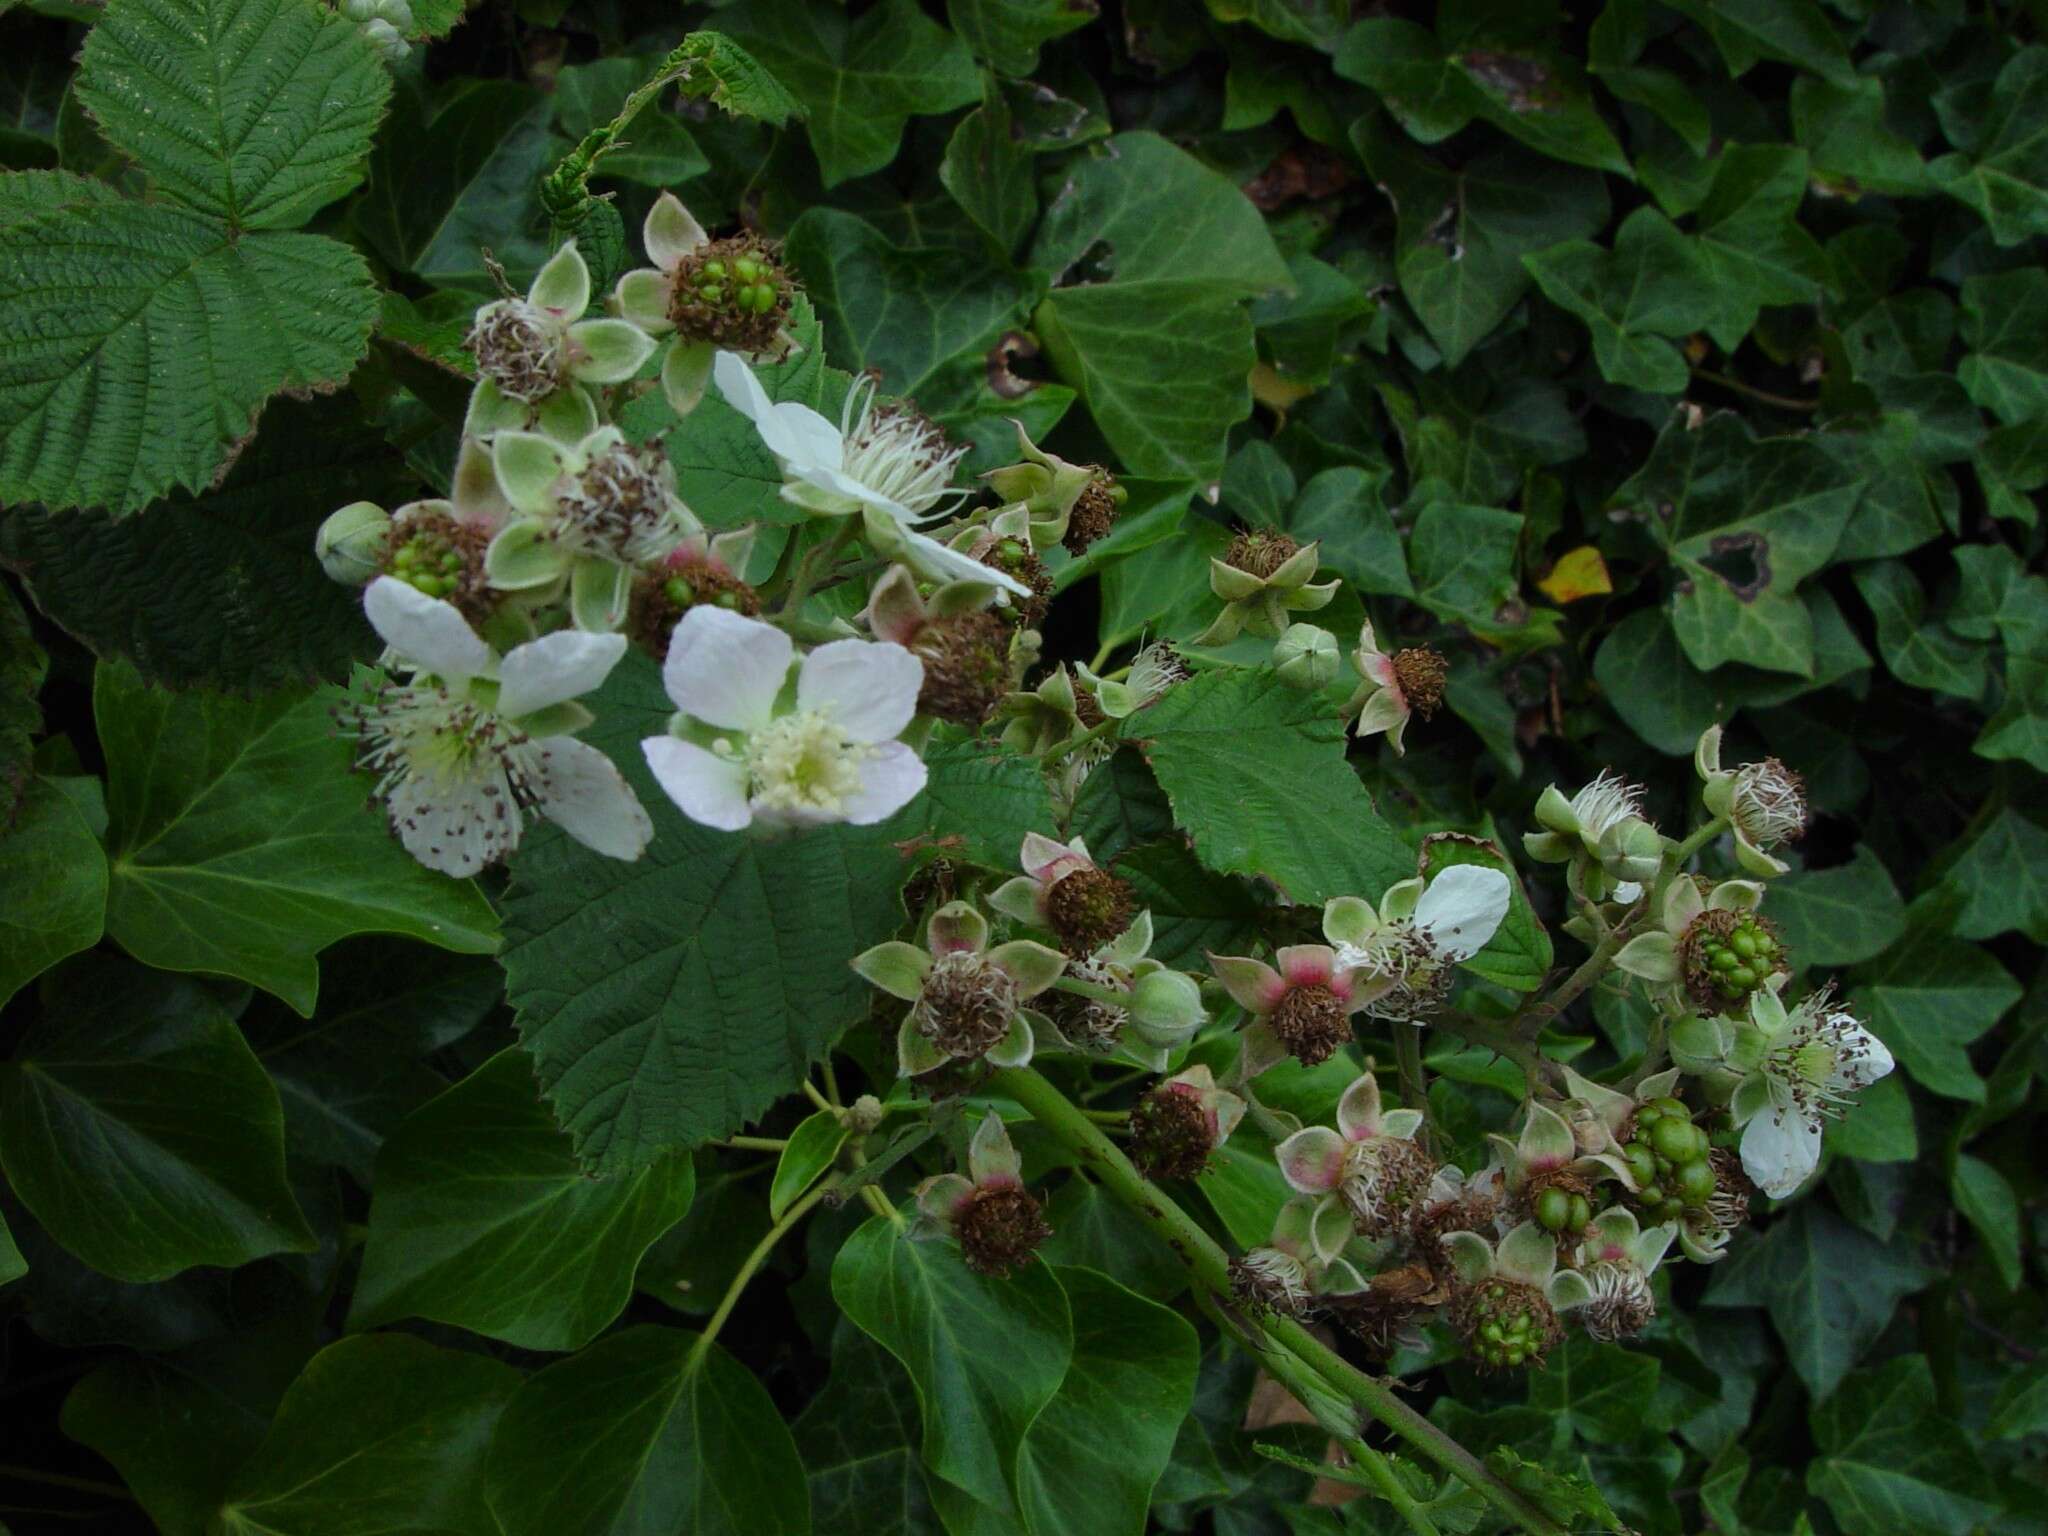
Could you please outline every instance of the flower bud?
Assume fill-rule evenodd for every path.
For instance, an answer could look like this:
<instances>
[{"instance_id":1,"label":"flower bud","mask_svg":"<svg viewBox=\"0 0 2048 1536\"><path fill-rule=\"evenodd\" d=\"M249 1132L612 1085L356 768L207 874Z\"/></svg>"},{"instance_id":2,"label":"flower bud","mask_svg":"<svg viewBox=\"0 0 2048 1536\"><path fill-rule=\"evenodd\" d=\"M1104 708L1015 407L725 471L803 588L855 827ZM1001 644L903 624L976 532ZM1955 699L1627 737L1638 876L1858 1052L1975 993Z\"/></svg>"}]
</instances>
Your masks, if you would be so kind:
<instances>
[{"instance_id":1,"label":"flower bud","mask_svg":"<svg viewBox=\"0 0 2048 1536\"><path fill-rule=\"evenodd\" d=\"M362 587L382 571L382 556L392 522L388 514L375 504L364 501L349 504L330 515L320 526L315 541L316 554L327 576L338 583Z\"/></svg>"},{"instance_id":2,"label":"flower bud","mask_svg":"<svg viewBox=\"0 0 2048 1536\"><path fill-rule=\"evenodd\" d=\"M843 1123L851 1134L861 1135L870 1133L879 1126L884 1117L884 1109L879 1099L871 1094L861 1094L848 1109Z\"/></svg>"},{"instance_id":3,"label":"flower bud","mask_svg":"<svg viewBox=\"0 0 2048 1536\"><path fill-rule=\"evenodd\" d=\"M1329 631L1308 623L1294 623L1289 626L1275 644L1273 662L1279 677L1293 687L1306 691L1320 690L1335 681L1341 661L1337 639Z\"/></svg>"},{"instance_id":4,"label":"flower bud","mask_svg":"<svg viewBox=\"0 0 2048 1536\"><path fill-rule=\"evenodd\" d=\"M1176 1032L1190 1031L1204 1019L1199 986L1192 977L1176 971L1161 969L1138 978L1131 988L1129 1008L1133 1021L1144 1028Z\"/></svg>"},{"instance_id":5,"label":"flower bud","mask_svg":"<svg viewBox=\"0 0 2048 1536\"><path fill-rule=\"evenodd\" d=\"M1671 1028L1667 1044L1673 1064L1689 1074L1703 1074L1722 1068L1729 1044L1727 1028L1717 1019L1703 1017L1694 1017L1675 1024Z\"/></svg>"},{"instance_id":6,"label":"flower bud","mask_svg":"<svg viewBox=\"0 0 2048 1536\"><path fill-rule=\"evenodd\" d=\"M1601 863L1608 874L1618 881L1644 883L1654 880L1662 868L1664 840L1654 826L1639 817L1630 816L1610 827L1600 838Z\"/></svg>"}]
</instances>

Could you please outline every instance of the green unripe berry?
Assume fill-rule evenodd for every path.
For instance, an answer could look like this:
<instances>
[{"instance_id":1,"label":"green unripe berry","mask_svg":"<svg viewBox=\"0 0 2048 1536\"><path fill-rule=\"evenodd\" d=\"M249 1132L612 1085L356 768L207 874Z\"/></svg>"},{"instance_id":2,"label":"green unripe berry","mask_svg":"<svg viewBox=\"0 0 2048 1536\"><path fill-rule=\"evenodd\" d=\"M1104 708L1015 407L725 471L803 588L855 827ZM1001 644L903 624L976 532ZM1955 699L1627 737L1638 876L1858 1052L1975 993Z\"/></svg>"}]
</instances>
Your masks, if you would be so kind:
<instances>
[{"instance_id":1,"label":"green unripe berry","mask_svg":"<svg viewBox=\"0 0 2048 1536\"><path fill-rule=\"evenodd\" d=\"M1674 1161L1686 1161L1692 1154L1692 1126L1675 1118L1663 1118L1653 1127L1650 1140L1657 1157Z\"/></svg>"},{"instance_id":2,"label":"green unripe berry","mask_svg":"<svg viewBox=\"0 0 2048 1536\"><path fill-rule=\"evenodd\" d=\"M1690 1119L1690 1111L1681 1100L1671 1097L1664 1097L1652 1101L1645 1107L1656 1109L1660 1115L1677 1116Z\"/></svg>"},{"instance_id":3,"label":"green unripe berry","mask_svg":"<svg viewBox=\"0 0 2048 1536\"><path fill-rule=\"evenodd\" d=\"M1701 1158L1687 1163L1680 1168L1675 1181L1677 1192L1682 1204L1688 1207L1704 1206L1716 1189L1716 1180L1711 1164Z\"/></svg>"},{"instance_id":4,"label":"green unripe berry","mask_svg":"<svg viewBox=\"0 0 2048 1536\"><path fill-rule=\"evenodd\" d=\"M1542 1191L1535 1203L1535 1212L1538 1223L1547 1230L1554 1233L1563 1230L1572 1217L1572 1198L1563 1190L1553 1187Z\"/></svg>"},{"instance_id":5,"label":"green unripe berry","mask_svg":"<svg viewBox=\"0 0 2048 1536\"><path fill-rule=\"evenodd\" d=\"M1665 1197L1662 1188L1654 1182L1640 1184L1638 1192L1639 1199L1647 1206L1654 1207L1661 1204Z\"/></svg>"},{"instance_id":6,"label":"green unripe berry","mask_svg":"<svg viewBox=\"0 0 2048 1536\"><path fill-rule=\"evenodd\" d=\"M1738 955L1744 959L1753 959L1758 952L1757 936L1752 930L1742 929L1735 932L1729 940L1729 946Z\"/></svg>"},{"instance_id":7,"label":"green unripe berry","mask_svg":"<svg viewBox=\"0 0 2048 1536\"><path fill-rule=\"evenodd\" d=\"M1573 1194L1570 1198L1570 1226L1574 1229L1582 1229L1591 1222L1592 1213L1590 1203L1584 1195Z\"/></svg>"}]
</instances>

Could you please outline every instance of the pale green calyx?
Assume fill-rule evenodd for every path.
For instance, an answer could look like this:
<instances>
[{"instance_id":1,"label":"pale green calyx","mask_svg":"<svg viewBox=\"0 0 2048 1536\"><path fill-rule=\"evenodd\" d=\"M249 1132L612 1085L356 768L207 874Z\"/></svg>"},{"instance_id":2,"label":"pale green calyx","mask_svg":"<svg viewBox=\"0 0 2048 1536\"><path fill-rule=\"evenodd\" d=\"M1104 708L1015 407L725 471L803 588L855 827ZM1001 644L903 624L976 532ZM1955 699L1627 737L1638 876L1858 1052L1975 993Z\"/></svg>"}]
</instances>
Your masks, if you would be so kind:
<instances>
[{"instance_id":1,"label":"pale green calyx","mask_svg":"<svg viewBox=\"0 0 2048 1536\"><path fill-rule=\"evenodd\" d=\"M316 535L315 551L323 570L330 579L346 585L363 586L381 571L381 559L391 526L390 515L373 503L359 501L340 508L323 521Z\"/></svg>"}]
</instances>

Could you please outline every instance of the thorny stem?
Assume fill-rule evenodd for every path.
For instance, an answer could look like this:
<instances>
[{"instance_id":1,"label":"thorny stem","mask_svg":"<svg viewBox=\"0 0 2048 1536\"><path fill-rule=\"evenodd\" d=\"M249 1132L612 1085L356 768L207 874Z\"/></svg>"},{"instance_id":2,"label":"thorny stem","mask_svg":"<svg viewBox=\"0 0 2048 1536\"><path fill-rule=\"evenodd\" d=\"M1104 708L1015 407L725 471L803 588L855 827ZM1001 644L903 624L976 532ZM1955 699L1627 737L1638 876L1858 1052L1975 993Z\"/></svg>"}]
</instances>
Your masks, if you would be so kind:
<instances>
[{"instance_id":1,"label":"thorny stem","mask_svg":"<svg viewBox=\"0 0 2048 1536\"><path fill-rule=\"evenodd\" d=\"M691 1351L686 1370L693 1370L699 1365L733 1310L746 1286L779 1241L807 1215L811 1209L839 1187L837 1180L826 1180L790 1207L783 1216L760 1240L742 1263Z\"/></svg>"},{"instance_id":2,"label":"thorny stem","mask_svg":"<svg viewBox=\"0 0 2048 1536\"><path fill-rule=\"evenodd\" d=\"M1045 1077L1029 1067L999 1070L990 1087L1022 1105L1040 1125L1073 1152L1106 1190L1162 1238L1207 1295L1207 1304L1231 1318L1234 1330L1267 1359L1276 1351L1291 1355L1319 1378L1322 1386L1368 1414L1469 1486L1521 1528L1545 1536L1561 1536L1561 1527L1525 1497L1492 1475L1477 1458L1397 1397L1391 1387L1351 1366L1296 1321L1275 1316L1258 1323L1231 1307L1228 1257L1207 1232L1133 1167L1128 1158Z\"/></svg>"},{"instance_id":3,"label":"thorny stem","mask_svg":"<svg viewBox=\"0 0 2048 1536\"><path fill-rule=\"evenodd\" d=\"M1042 759L1041 768L1048 772L1074 753L1087 745L1112 733L1121 722L1111 718L1107 718L1096 725L1047 752Z\"/></svg>"},{"instance_id":4,"label":"thorny stem","mask_svg":"<svg viewBox=\"0 0 2048 1536\"><path fill-rule=\"evenodd\" d=\"M1428 1115L1427 1084L1421 1049L1421 1030L1398 1023L1393 1026L1393 1043L1402 1103L1424 1115L1424 1131L1434 1140L1434 1128Z\"/></svg>"},{"instance_id":5,"label":"thorny stem","mask_svg":"<svg viewBox=\"0 0 2048 1536\"><path fill-rule=\"evenodd\" d=\"M1438 1528L1400 1479L1388 1459L1356 1437L1340 1438L1340 1443L1351 1461L1370 1476L1381 1493L1418 1536L1440 1536Z\"/></svg>"},{"instance_id":6,"label":"thorny stem","mask_svg":"<svg viewBox=\"0 0 2048 1536\"><path fill-rule=\"evenodd\" d=\"M1529 1033L1562 1012L1609 969L1613 957L1627 941L1630 924L1624 921L1602 937L1585 961L1568 977L1538 1003L1526 1007L1518 1017L1518 1029Z\"/></svg>"},{"instance_id":7,"label":"thorny stem","mask_svg":"<svg viewBox=\"0 0 2048 1536\"><path fill-rule=\"evenodd\" d=\"M800 560L790 578L789 592L778 613L779 618L800 619L803 606L811 594L819 569L830 570L841 552L852 539L860 526L858 519L852 516L842 518L828 541L812 547Z\"/></svg>"}]
</instances>

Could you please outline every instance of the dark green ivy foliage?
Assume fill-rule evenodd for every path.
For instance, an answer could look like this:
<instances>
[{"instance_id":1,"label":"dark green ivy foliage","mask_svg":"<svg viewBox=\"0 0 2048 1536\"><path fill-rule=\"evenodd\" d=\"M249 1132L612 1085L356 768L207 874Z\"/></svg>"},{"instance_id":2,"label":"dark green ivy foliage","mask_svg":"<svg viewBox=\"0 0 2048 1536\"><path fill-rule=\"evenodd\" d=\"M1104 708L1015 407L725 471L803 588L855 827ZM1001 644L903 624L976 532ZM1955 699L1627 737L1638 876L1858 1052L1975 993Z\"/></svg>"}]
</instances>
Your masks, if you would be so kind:
<instances>
[{"instance_id":1,"label":"dark green ivy foliage","mask_svg":"<svg viewBox=\"0 0 2048 1536\"><path fill-rule=\"evenodd\" d=\"M2037 493L2048 483L2048 6L1937 0L1455 0L751 1L711 9L617 0L424 0L410 56L390 68L314 0L31 0L0 17L0 167L0 287L0 1402L0 1522L29 1531L570 1533L1353 1536L1401 1529L1388 1505L1311 1501L1311 1478L1253 1440L1320 1457L1313 1431L1246 1420L1254 1369L1177 1303L1180 1272L1097 1188L1021 1138L1057 1234L1044 1262L998 1284L822 1207L747 1289L714 1348L695 1340L755 1243L839 1149L796 1088L833 1044L846 1093L887 1086L889 1056L842 958L886 933L904 871L887 839L672 843L643 906L678 925L657 969L590 1005L617 968L561 838L536 838L505 893L429 877L384 838L309 687L372 655L354 600L311 560L312 531L335 506L444 488L468 385L460 339L498 264L522 288L560 233L578 232L606 287L656 190L783 241L839 368L872 369L993 466L1013 456L1012 416L1059 454L1112 467L1131 492L1115 534L1061 571L1048 651L1080 660L1208 623L1207 561L1240 525L1312 538L1389 635L1451 658L1445 710L1350 762L1394 829L1520 835L1539 790L1612 768L1647 784L1661 825L1684 827L1699 731L1727 722L1732 760L1774 754L1803 772L1817 817L1770 905L1805 983L1833 980L1900 1062L1829 1135L1822 1181L1739 1236L1725 1264L1664 1271L1653 1331L1630 1349L1575 1337L1536 1375L1435 1371L1414 1403L1465 1445L1540 1463L1573 1529L1863 1536L2048 1532L2040 1073L2048 1073L2048 601ZM1071 823L1140 885L1170 961L1231 949L1272 905L1230 862L1176 839L1152 775L1128 752ZM964 858L1005 867L1023 829L1054 830L1043 794L964 755L933 770L966 807ZM1485 1053L1429 1042L1433 1119L1462 1148L1508 1123L1522 1080ZM671 1063L622 1116L597 1082L544 1106L519 1038L573 1054L625 1020L637 1059ZM744 50L643 112L589 176L543 181L697 27ZM1246 1152L1201 1181L1223 1229L1258 1242L1273 1171ZM1596 992L1591 1071L1640 1053L1647 1020ZM1255 711L1210 789L1261 777ZM1330 1084L1306 1071L1269 1099L1326 1118ZM897 1142L891 1193L946 1157ZM187 87L195 59L230 80L218 115ZM769 893L837 881L849 897L799 909ZM743 1132L791 1140L785 1158L704 1143ZM1350 592L1318 618L1347 644L1364 614ZM1322 782L1335 843L1360 786ZM1446 1497L1443 1530L1487 1529L1480 1505ZM718 1000L667 1015L635 986Z\"/></svg>"}]
</instances>

